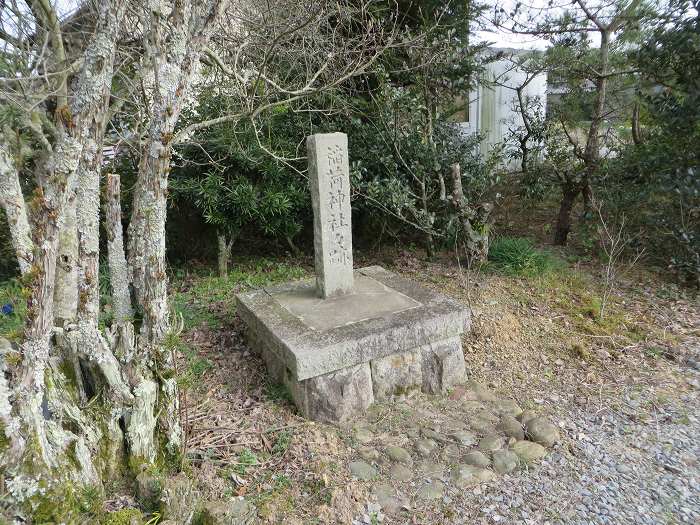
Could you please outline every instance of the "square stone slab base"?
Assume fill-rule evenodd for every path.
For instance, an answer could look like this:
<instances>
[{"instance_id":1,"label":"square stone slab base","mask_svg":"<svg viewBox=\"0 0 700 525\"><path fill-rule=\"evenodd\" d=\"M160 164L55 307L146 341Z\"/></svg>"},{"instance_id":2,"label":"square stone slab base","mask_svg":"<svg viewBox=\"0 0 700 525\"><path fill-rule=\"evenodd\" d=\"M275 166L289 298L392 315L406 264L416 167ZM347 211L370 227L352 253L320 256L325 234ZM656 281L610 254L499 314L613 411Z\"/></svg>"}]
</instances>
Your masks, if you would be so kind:
<instances>
[{"instance_id":1,"label":"square stone slab base","mask_svg":"<svg viewBox=\"0 0 700 525\"><path fill-rule=\"evenodd\" d=\"M246 333L250 347L262 356L274 380L286 385L301 413L311 419L329 422L342 422L362 413L376 400L383 400L417 389L430 394L444 393L450 386L465 381L465 366L461 343L461 334L469 329L469 310L460 303L377 266L372 266L354 271L354 293L324 300L317 297L315 280L299 281L237 295L237 310L246 325Z\"/></svg>"}]
</instances>

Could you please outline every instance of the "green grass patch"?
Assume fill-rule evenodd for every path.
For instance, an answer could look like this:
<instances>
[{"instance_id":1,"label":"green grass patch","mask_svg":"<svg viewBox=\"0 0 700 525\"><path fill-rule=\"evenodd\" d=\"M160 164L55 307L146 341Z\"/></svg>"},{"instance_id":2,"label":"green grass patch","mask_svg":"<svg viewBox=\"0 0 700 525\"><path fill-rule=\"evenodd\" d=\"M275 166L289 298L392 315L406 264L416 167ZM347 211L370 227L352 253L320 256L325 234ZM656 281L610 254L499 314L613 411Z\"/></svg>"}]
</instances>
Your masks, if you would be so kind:
<instances>
[{"instance_id":1,"label":"green grass patch","mask_svg":"<svg viewBox=\"0 0 700 525\"><path fill-rule=\"evenodd\" d=\"M231 270L228 276L220 277L213 275L206 275L190 278L178 273L174 276L175 291L171 297L172 304L177 314L182 316L186 330L200 326L207 326L213 329L220 327L223 321L232 317L234 312L234 295L243 290L258 288L275 283L297 279L306 276L306 271L301 267L264 259L259 259L249 263L240 265Z\"/></svg>"},{"instance_id":2,"label":"green grass patch","mask_svg":"<svg viewBox=\"0 0 700 525\"><path fill-rule=\"evenodd\" d=\"M563 267L563 262L552 255L535 247L530 240L524 238L506 237L498 237L491 244L489 248L488 259L497 270L508 275L535 276L550 273Z\"/></svg>"},{"instance_id":3,"label":"green grass patch","mask_svg":"<svg viewBox=\"0 0 700 525\"><path fill-rule=\"evenodd\" d=\"M254 452L247 448L244 448L239 454L236 463L232 466L232 470L237 474L242 476L245 475L248 469L255 466L259 464L258 456Z\"/></svg>"}]
</instances>

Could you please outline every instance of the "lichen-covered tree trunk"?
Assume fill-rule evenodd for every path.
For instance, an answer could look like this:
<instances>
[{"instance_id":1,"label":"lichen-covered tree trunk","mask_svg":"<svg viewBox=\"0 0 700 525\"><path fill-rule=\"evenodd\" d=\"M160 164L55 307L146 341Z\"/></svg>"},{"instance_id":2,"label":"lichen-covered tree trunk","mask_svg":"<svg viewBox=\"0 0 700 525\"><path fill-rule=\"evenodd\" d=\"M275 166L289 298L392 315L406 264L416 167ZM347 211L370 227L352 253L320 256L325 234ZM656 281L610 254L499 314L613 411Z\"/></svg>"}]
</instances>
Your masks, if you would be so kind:
<instances>
[{"instance_id":1,"label":"lichen-covered tree trunk","mask_svg":"<svg viewBox=\"0 0 700 525\"><path fill-rule=\"evenodd\" d=\"M133 321L133 310L130 296L127 263L125 256L122 223L121 198L121 186L119 174L108 173L106 177L105 190L105 228L107 235L108 261L112 294L112 300L114 319L117 324Z\"/></svg>"},{"instance_id":2,"label":"lichen-covered tree trunk","mask_svg":"<svg viewBox=\"0 0 700 525\"><path fill-rule=\"evenodd\" d=\"M106 113L105 94L110 91L116 40L126 4L123 0L101 4L94 34L84 53L82 70L76 81L70 107L62 107L55 114L55 137L44 160L37 163L37 188L32 198L34 259L27 273L30 292L24 338L18 347L3 352L0 361L4 373L0 386L0 414L6 431L12 435L10 448L2 451L5 482L17 504L34 508L38 503L37 498L48 497L65 481L87 484L100 484L108 462L102 452L123 440L118 422L124 408L134 398L123 378L121 367L97 327L97 296L82 295L78 310L83 313L77 324L58 328L54 325L55 312L54 305L58 247L72 190L80 181L79 166L99 166L100 159L92 154L86 143L98 115ZM95 262L94 272L80 272L81 281L97 288L97 246L96 225L77 215L73 226L80 230L79 242L86 260L80 261L81 267L89 263L88 257L92 255ZM86 389L83 370L91 377L91 399L99 395L103 403L83 405ZM78 209L95 211L89 203L81 202ZM100 206L96 191L93 204ZM92 246L93 254L85 250L84 246ZM99 188L99 178L90 183ZM61 33L55 22L52 31ZM9 358L16 353L19 359ZM101 405L102 411L94 412Z\"/></svg>"},{"instance_id":3,"label":"lichen-covered tree trunk","mask_svg":"<svg viewBox=\"0 0 700 525\"><path fill-rule=\"evenodd\" d=\"M30 270L33 260L33 242L24 199L20 183L19 174L11 155L10 150L1 133L0 135L0 204L5 212L10 230L11 239L21 273L25 274Z\"/></svg>"},{"instance_id":4,"label":"lichen-covered tree trunk","mask_svg":"<svg viewBox=\"0 0 700 525\"><path fill-rule=\"evenodd\" d=\"M72 322L77 315L78 303L78 251L77 220L76 216L77 210L75 188L68 188L67 201L58 225L59 231L59 237L54 294L54 316L56 326L62 326L67 322Z\"/></svg>"},{"instance_id":5,"label":"lichen-covered tree trunk","mask_svg":"<svg viewBox=\"0 0 700 525\"><path fill-rule=\"evenodd\" d=\"M154 75L154 81L148 133L142 150L128 236L128 258L130 275L136 300L143 314L140 335L141 348L158 364L159 401L158 426L167 438L168 447L171 452L178 452L181 446L182 434L179 422L179 406L172 351L163 346L164 337L172 329L168 312L165 237L167 187L172 153L172 143L176 124L199 67L200 57L209 40L217 22L227 5L227 0L209 0L205 2L176 2L167 13L164 4L151 5L147 17L149 21L145 46ZM143 396L153 396L155 392L147 376L138 389ZM149 412L143 412L141 416L150 422L154 416Z\"/></svg>"}]
</instances>

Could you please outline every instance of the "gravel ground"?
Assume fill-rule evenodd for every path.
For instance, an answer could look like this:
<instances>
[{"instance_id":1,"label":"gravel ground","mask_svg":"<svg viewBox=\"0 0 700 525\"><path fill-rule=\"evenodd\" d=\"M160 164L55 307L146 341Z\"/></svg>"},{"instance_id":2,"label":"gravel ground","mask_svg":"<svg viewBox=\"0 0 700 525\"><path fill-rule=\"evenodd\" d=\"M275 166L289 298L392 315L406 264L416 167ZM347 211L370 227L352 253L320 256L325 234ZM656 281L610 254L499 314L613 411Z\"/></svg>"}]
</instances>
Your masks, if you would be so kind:
<instances>
[{"instance_id":1,"label":"gravel ground","mask_svg":"<svg viewBox=\"0 0 700 525\"><path fill-rule=\"evenodd\" d=\"M641 396L622 393L623 402L616 409L577 405L577 399L567 403L568 396L549 395L558 401L552 419L560 428L562 440L542 461L532 467L468 489L454 488L447 475L443 479L446 489L442 498L424 505L414 499L408 510L383 516L375 502L369 501L364 514L356 517L355 523L468 523L569 524L574 525L605 524L700 524L700 436L700 394L697 388L700 373L692 369L679 370L679 379L685 378L690 388L688 392L660 404L654 388L643 390ZM409 484L420 488L422 480ZM405 486L398 494L406 493Z\"/></svg>"},{"instance_id":2,"label":"gravel ground","mask_svg":"<svg viewBox=\"0 0 700 525\"><path fill-rule=\"evenodd\" d=\"M700 523L700 410L698 389L661 408L646 422L638 422L639 403L632 403L622 412L607 410L600 412L575 408L564 413L560 420L568 440L568 451L561 446L544 459L541 465L532 471L502 478L497 486L479 488L465 503L479 507L481 522L539 524L647 524ZM687 370L688 376L697 381L698 372Z\"/></svg>"}]
</instances>

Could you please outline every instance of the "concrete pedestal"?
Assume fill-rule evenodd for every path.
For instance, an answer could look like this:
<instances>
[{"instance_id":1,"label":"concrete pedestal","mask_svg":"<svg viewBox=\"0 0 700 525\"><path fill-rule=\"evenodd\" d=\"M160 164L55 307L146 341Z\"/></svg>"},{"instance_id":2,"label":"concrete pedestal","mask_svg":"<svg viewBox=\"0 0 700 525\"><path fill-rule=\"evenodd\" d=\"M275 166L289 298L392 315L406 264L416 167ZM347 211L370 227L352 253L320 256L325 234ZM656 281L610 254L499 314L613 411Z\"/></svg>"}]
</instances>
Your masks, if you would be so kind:
<instances>
[{"instance_id":1,"label":"concrete pedestal","mask_svg":"<svg viewBox=\"0 0 700 525\"><path fill-rule=\"evenodd\" d=\"M445 392L451 386L465 380L465 365L460 340L463 332L469 329L469 310L459 303L376 266L355 270L353 293L325 299L318 298L314 280L300 281L237 295L237 309L247 328L247 336L251 348L262 356L273 379L286 385L301 413L311 419L329 422L341 422L364 412L374 400L384 400L414 389L433 394Z\"/></svg>"}]
</instances>

